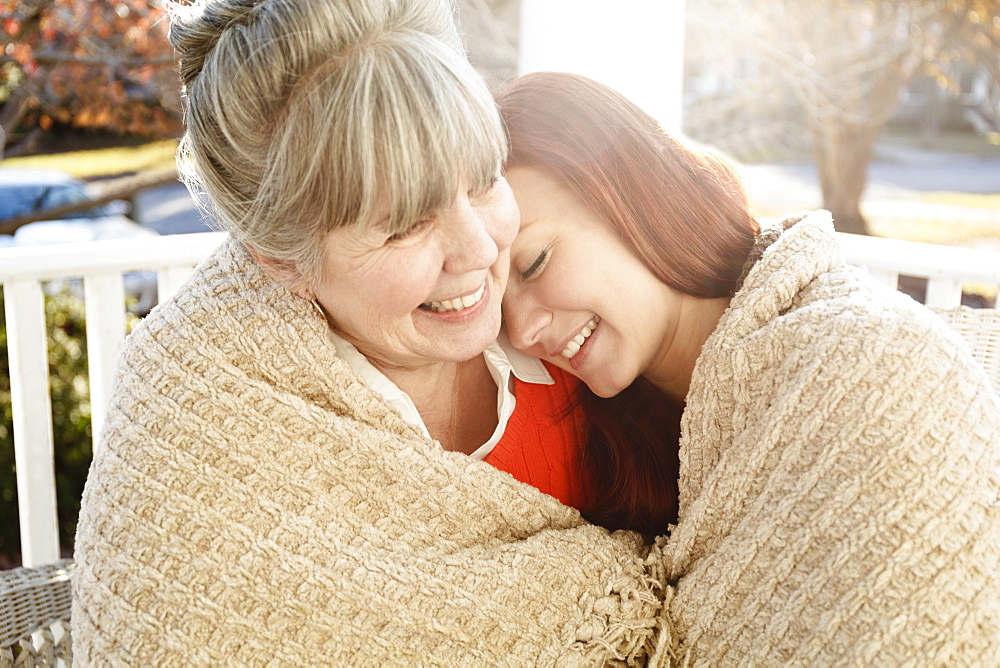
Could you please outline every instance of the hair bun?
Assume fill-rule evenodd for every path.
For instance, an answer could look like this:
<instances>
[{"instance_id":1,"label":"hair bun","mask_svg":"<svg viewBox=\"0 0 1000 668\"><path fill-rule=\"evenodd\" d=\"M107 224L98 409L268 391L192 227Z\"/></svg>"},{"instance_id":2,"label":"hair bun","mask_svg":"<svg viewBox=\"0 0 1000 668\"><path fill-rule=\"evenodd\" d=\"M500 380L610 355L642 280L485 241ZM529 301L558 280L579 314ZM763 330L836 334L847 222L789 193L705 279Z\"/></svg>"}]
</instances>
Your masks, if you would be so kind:
<instances>
[{"instance_id":1,"label":"hair bun","mask_svg":"<svg viewBox=\"0 0 1000 668\"><path fill-rule=\"evenodd\" d=\"M192 6L173 5L171 9L171 24L169 32L169 41L180 56L179 73L184 87L190 86L200 73L208 56L215 47L224 31L235 25L245 25L252 21L258 10L263 7L266 0L214 0L209 2L200 2Z\"/></svg>"}]
</instances>

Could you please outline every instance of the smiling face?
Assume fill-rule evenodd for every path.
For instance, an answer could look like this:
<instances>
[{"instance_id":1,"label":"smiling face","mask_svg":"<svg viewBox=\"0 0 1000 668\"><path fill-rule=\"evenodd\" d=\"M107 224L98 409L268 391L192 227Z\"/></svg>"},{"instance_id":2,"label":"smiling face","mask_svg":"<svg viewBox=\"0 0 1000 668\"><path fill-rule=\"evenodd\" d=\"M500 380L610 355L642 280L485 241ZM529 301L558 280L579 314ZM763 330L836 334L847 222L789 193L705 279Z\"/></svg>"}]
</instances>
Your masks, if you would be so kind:
<instances>
[{"instance_id":1,"label":"smiling face","mask_svg":"<svg viewBox=\"0 0 1000 668\"><path fill-rule=\"evenodd\" d=\"M512 344L528 353L551 362L580 377L596 395L607 397L617 394L640 375L655 373L669 364L669 351L675 342L684 304L690 299L661 283L622 241L613 229L561 181L536 167L511 167L506 174L521 212L521 228L511 248L511 277L504 299L504 315Z\"/></svg>"},{"instance_id":2,"label":"smiling face","mask_svg":"<svg viewBox=\"0 0 1000 668\"><path fill-rule=\"evenodd\" d=\"M323 276L309 287L341 335L351 341L380 370L413 369L442 361L463 362L481 353L498 335L501 321L501 300L509 273L509 246L517 231L518 211L508 183L501 177L491 183L460 189L450 205L411 227L406 233L396 236L385 231L388 212L380 212L371 223L336 229L326 236L323 246Z\"/></svg>"}]
</instances>

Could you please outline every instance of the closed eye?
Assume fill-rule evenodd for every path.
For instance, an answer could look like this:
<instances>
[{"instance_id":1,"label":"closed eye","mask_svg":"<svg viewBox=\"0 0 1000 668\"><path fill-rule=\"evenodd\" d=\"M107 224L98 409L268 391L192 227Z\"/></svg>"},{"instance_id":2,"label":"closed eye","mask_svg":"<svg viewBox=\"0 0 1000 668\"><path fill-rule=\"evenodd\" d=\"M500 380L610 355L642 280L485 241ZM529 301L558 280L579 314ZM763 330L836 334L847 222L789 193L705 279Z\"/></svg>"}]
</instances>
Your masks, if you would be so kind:
<instances>
[{"instance_id":1,"label":"closed eye","mask_svg":"<svg viewBox=\"0 0 1000 668\"><path fill-rule=\"evenodd\" d=\"M471 197L480 197L489 193L499 181L500 177L494 174L489 181L470 190L468 194Z\"/></svg>"},{"instance_id":2,"label":"closed eye","mask_svg":"<svg viewBox=\"0 0 1000 668\"><path fill-rule=\"evenodd\" d=\"M388 242L399 241L403 240L415 235L425 229L430 224L433 219L431 216L420 220L410 226L406 229L388 236L387 239Z\"/></svg>"},{"instance_id":3,"label":"closed eye","mask_svg":"<svg viewBox=\"0 0 1000 668\"><path fill-rule=\"evenodd\" d=\"M547 248L541 252L527 269L521 273L521 279L527 281L539 274L547 263L550 256L550 249Z\"/></svg>"}]
</instances>

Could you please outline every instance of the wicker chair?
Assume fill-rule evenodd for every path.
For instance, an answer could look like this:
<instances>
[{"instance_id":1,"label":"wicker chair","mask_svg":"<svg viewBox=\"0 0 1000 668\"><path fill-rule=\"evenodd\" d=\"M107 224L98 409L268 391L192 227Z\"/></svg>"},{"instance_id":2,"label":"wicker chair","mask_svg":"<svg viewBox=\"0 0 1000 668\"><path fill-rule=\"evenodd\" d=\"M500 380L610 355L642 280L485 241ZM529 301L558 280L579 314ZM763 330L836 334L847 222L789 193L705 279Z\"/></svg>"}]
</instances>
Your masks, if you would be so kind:
<instances>
[{"instance_id":1,"label":"wicker chair","mask_svg":"<svg viewBox=\"0 0 1000 668\"><path fill-rule=\"evenodd\" d=\"M72 655L69 625L71 610L71 577L73 566L72 560L64 560L53 564L29 568L19 568L0 572L0 668L17 667L72 665Z\"/></svg>"},{"instance_id":2,"label":"wicker chair","mask_svg":"<svg viewBox=\"0 0 1000 668\"><path fill-rule=\"evenodd\" d=\"M933 309L946 323L963 337L977 360L984 368L993 388L1000 394L1000 310L987 308L977 309L962 306L948 309Z\"/></svg>"}]
</instances>

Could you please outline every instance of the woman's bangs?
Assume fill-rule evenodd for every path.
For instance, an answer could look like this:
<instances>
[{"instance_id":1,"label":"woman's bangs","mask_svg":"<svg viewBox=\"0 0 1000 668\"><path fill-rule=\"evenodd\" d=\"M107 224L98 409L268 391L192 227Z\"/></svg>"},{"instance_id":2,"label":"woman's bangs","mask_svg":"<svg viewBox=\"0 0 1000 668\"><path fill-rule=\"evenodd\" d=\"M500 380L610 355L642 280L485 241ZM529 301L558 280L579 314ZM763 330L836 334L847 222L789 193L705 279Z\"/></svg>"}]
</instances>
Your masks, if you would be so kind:
<instances>
[{"instance_id":1,"label":"woman's bangs","mask_svg":"<svg viewBox=\"0 0 1000 668\"><path fill-rule=\"evenodd\" d=\"M387 194L389 209L388 230L392 233L405 232L409 227L451 204L460 186L476 191L489 184L506 152L506 144L495 105L479 75L468 65L469 73L453 71L449 64L435 60L431 67L396 74L409 75L406 99L399 104L383 107L384 118L376 120L381 181L379 191Z\"/></svg>"}]
</instances>

